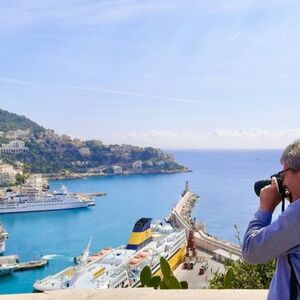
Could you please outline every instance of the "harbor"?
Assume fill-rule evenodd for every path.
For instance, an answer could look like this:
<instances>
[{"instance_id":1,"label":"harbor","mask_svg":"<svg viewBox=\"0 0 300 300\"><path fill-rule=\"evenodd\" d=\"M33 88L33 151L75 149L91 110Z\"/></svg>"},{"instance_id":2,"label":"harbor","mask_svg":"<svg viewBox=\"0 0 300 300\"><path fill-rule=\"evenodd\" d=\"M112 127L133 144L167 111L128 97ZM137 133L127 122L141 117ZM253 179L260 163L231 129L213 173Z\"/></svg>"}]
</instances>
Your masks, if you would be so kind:
<instances>
[{"instance_id":1,"label":"harbor","mask_svg":"<svg viewBox=\"0 0 300 300\"><path fill-rule=\"evenodd\" d=\"M226 218L218 219L224 231L215 232L208 221L216 216L205 208L205 216L199 216L199 211L203 212L202 205L211 203L207 198L207 194L203 194L195 182L199 180L198 172L167 176L149 175L145 176L91 177L85 179L50 181L50 191L58 191L62 184L70 191L78 193L93 193L100 190L107 192L107 196L104 201L96 201L96 205L90 209L18 214L2 214L1 220L10 236L6 243L6 251L3 255L18 254L22 261L28 261L37 260L41 255L49 257L49 265L45 268L29 270L25 272L14 272L9 276L3 276L0 280L0 287L1 293L25 292L31 294L33 283L37 280L56 273L72 265L73 257L79 255L92 236L91 254L109 246L116 247L126 242L135 220L142 216L148 216L157 219L170 215L172 208L180 208L179 201L183 204L187 196L181 198L181 193L184 188L183 184L186 178L190 180L191 191L195 190L201 197L196 201L190 215L192 223L195 217L206 222L209 232L230 240L229 226L225 225ZM204 275L191 276L192 271L198 273L202 262L197 262L193 270L182 269L182 264L175 272L179 271L197 281L201 280L205 281L206 276L210 274L211 262ZM211 177L201 176L203 185L209 186L212 184L205 181ZM234 219L238 214L230 218L230 223L243 224ZM189 213L185 211L185 217L189 219ZM204 257L205 252L197 254ZM177 197L178 204L173 204ZM30 240L27 236L30 231ZM184 215L184 209L180 214ZM79 226L74 226L75 222ZM208 256L212 256L209 252Z\"/></svg>"},{"instance_id":2,"label":"harbor","mask_svg":"<svg viewBox=\"0 0 300 300\"><path fill-rule=\"evenodd\" d=\"M160 221L152 222L152 218L141 218L136 222L126 246L122 246L106 251L101 250L98 256L90 256L89 251L91 239L80 257L76 258L78 265L69 267L57 273L38 280L33 285L36 291L51 291L72 288L115 288L138 287L140 283L140 275L143 268L148 265L155 276L161 274L159 263L160 257L164 257L169 261L170 267L181 281L186 280L191 288L207 288L209 281L216 272L224 272L223 262L227 259L240 259L240 249L235 245L227 243L209 235L205 232L203 224L197 224L195 219L191 218L192 209L199 197L189 190L187 181L182 197L165 221L165 225Z\"/></svg>"},{"instance_id":3,"label":"harbor","mask_svg":"<svg viewBox=\"0 0 300 300\"><path fill-rule=\"evenodd\" d=\"M11 255L9 256L4 256L0 257L0 276L8 275L12 273L12 272L25 271L34 269L38 268L42 268L48 264L48 261L42 258L40 260L24 262L19 262L19 258L18 255Z\"/></svg>"},{"instance_id":4,"label":"harbor","mask_svg":"<svg viewBox=\"0 0 300 300\"><path fill-rule=\"evenodd\" d=\"M223 263L225 259L238 259L240 254L238 247L229 243L218 239L207 234L202 223L197 223L195 218L192 218L193 209L199 197L190 191L187 182L182 196L165 220L170 225L162 226L161 223L152 223L151 228L152 232L151 236L156 237L160 236L164 232L183 232L186 242L185 246L180 248L181 254L170 260L172 269L180 281L184 280L189 282L190 288L208 288L208 282L215 272L224 272ZM128 240L128 248L125 252L119 267L112 270L109 264L114 264L114 255L120 255L120 248L112 249L108 251L101 250L97 254L89 255L90 240L87 248L79 259L79 265L74 267L71 266L53 276L48 277L44 280L38 280L35 284L35 289L44 291L48 289L49 279L51 282L51 290L55 289L55 281L57 275L59 290L64 282L64 288L74 287L79 288L89 287L89 283L81 275L82 270L92 269L92 276L91 287L98 288L102 285L106 288L123 287L133 287L138 286L139 280L139 274L147 261L143 258L152 257L151 262L154 258L153 270L155 270L156 260L161 255L171 258L174 255L165 253L165 242L159 238L158 240L159 244L154 244L148 248L141 248L141 254L136 254L136 249L140 249L139 245L133 247L134 251L132 253L130 243L137 243L136 235ZM7 273L29 270L43 267L49 262L43 259L19 263L17 256L9 256L5 262L6 257L2 257L2 265L6 266ZM151 219L142 219L140 220L146 227L145 232L140 243L144 240L146 241L150 236L147 237ZM177 244L176 240L183 240L183 235L178 235L173 244ZM107 279L102 278L104 273L103 270L107 270ZM123 269L127 264L132 270L127 273L128 269ZM112 281L116 272L118 280ZM91 193L88 196L94 196L99 193ZM157 245L163 245L162 249ZM108 265L105 261L111 261ZM166 240L170 240L170 236Z\"/></svg>"}]
</instances>

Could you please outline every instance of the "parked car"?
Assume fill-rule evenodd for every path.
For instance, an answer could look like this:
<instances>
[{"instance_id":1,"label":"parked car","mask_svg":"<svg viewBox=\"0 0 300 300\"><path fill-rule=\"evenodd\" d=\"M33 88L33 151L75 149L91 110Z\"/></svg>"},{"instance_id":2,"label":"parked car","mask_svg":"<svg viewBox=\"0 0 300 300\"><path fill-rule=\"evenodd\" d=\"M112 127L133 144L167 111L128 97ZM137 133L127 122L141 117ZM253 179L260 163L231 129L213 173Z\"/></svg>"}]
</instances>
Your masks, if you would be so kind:
<instances>
[{"instance_id":1,"label":"parked car","mask_svg":"<svg viewBox=\"0 0 300 300\"><path fill-rule=\"evenodd\" d=\"M183 264L183 269L189 269L189 262L187 261L186 260Z\"/></svg>"},{"instance_id":2,"label":"parked car","mask_svg":"<svg viewBox=\"0 0 300 300\"><path fill-rule=\"evenodd\" d=\"M197 274L202 275L206 272L206 271L208 268L208 262L206 261L204 262L203 262L199 269L199 273Z\"/></svg>"}]
</instances>

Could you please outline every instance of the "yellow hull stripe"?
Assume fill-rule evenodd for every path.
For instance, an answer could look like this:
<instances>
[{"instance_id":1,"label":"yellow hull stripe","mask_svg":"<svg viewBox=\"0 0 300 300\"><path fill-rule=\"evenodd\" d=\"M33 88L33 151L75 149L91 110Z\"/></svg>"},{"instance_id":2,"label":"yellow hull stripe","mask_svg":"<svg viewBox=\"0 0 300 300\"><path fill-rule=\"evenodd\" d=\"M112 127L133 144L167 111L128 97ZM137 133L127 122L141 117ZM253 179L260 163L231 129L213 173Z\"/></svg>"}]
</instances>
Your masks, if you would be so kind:
<instances>
[{"instance_id":1,"label":"yellow hull stripe","mask_svg":"<svg viewBox=\"0 0 300 300\"><path fill-rule=\"evenodd\" d=\"M184 245L170 258L168 260L169 263L172 271L174 271L183 260L186 254L186 245ZM155 276L159 275L158 276L162 277L162 275L161 268L154 273L154 277Z\"/></svg>"},{"instance_id":2,"label":"yellow hull stripe","mask_svg":"<svg viewBox=\"0 0 300 300\"><path fill-rule=\"evenodd\" d=\"M152 236L152 233L151 229L149 229L143 232L132 232L130 237L128 241L128 244L133 245L139 245Z\"/></svg>"}]
</instances>

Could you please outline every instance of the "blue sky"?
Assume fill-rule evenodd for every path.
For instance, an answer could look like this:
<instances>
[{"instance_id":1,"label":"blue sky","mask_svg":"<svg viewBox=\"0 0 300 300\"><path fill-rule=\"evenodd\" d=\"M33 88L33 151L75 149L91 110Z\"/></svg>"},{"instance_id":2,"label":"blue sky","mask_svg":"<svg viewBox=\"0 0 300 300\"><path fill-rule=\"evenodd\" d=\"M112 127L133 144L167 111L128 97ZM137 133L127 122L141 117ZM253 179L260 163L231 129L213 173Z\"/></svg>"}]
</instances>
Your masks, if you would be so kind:
<instances>
[{"instance_id":1,"label":"blue sky","mask_svg":"<svg viewBox=\"0 0 300 300\"><path fill-rule=\"evenodd\" d=\"M168 1L130 1L26 0L0 1L0 108L26 116L47 128L82 139L99 139L106 143L125 143L144 146L152 146L170 149L187 148L195 149L212 148L281 148L300 136L300 101L300 2L287 0L259 1L244 0L240 1Z\"/></svg>"}]
</instances>

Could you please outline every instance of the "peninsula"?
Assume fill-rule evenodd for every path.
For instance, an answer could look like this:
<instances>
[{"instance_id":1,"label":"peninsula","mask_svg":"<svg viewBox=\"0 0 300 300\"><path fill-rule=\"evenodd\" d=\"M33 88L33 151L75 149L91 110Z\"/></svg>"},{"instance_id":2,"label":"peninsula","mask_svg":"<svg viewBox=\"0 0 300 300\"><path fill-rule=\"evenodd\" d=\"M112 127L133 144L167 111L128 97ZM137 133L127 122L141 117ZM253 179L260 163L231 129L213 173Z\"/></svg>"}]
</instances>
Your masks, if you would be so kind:
<instances>
[{"instance_id":1,"label":"peninsula","mask_svg":"<svg viewBox=\"0 0 300 300\"><path fill-rule=\"evenodd\" d=\"M189 170L187 168L177 163L173 156L158 149L150 147L141 147L123 144L121 145L105 145L101 140L82 140L64 135L57 134L54 130L46 129L34 122L24 116L17 115L0 109L0 159L2 164L10 165L17 170L22 170L26 173L39 173L49 178L69 178L94 175L129 174L168 173L184 172Z\"/></svg>"}]
</instances>

